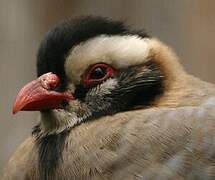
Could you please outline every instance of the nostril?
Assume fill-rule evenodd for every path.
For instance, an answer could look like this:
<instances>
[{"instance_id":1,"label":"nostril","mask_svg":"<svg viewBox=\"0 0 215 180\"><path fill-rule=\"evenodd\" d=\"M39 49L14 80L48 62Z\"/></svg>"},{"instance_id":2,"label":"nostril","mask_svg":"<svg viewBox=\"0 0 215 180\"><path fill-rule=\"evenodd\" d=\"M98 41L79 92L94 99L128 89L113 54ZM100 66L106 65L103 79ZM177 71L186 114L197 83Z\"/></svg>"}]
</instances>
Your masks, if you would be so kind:
<instances>
[{"instance_id":1,"label":"nostril","mask_svg":"<svg viewBox=\"0 0 215 180\"><path fill-rule=\"evenodd\" d=\"M43 74L43 75L39 77L39 81L40 80L43 87L48 90L52 90L56 88L59 84L60 80L58 76L57 75L50 72L49 73Z\"/></svg>"}]
</instances>

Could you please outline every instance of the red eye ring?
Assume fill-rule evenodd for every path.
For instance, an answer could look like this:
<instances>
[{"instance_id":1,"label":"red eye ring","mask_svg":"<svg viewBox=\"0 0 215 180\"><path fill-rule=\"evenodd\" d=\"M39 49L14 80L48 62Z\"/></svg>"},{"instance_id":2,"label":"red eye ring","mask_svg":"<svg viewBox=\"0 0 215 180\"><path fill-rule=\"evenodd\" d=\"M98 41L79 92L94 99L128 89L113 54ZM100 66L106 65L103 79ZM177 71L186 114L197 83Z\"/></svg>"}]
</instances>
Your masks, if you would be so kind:
<instances>
[{"instance_id":1,"label":"red eye ring","mask_svg":"<svg viewBox=\"0 0 215 180\"><path fill-rule=\"evenodd\" d=\"M114 73L115 73L115 69L111 66L107 64L103 63L98 63L96 64L95 64L89 67L83 76L82 80L84 84L88 84L87 85L99 83L111 77L113 77Z\"/></svg>"}]
</instances>

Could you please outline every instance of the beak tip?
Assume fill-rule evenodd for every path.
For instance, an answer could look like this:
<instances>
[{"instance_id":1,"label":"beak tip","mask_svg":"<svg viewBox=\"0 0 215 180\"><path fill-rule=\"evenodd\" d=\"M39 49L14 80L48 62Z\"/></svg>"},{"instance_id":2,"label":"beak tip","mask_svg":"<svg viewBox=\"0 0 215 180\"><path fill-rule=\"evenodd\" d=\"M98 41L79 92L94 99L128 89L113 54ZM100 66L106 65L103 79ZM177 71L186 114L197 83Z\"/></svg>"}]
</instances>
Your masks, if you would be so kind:
<instances>
[{"instance_id":1,"label":"beak tip","mask_svg":"<svg viewBox=\"0 0 215 180\"><path fill-rule=\"evenodd\" d=\"M13 110L12 113L12 115L14 115L18 112L14 110Z\"/></svg>"},{"instance_id":2,"label":"beak tip","mask_svg":"<svg viewBox=\"0 0 215 180\"><path fill-rule=\"evenodd\" d=\"M17 107L17 106L14 105L13 107L12 114L15 115L19 110Z\"/></svg>"}]
</instances>

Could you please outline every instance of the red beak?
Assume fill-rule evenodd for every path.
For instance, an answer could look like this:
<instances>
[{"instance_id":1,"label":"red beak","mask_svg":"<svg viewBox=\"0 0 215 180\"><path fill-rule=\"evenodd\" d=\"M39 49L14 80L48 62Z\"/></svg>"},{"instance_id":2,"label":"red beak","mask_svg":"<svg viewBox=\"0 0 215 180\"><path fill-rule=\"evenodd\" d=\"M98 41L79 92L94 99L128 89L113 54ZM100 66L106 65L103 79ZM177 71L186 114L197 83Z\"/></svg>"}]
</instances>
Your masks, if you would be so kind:
<instances>
[{"instance_id":1,"label":"red beak","mask_svg":"<svg viewBox=\"0 0 215 180\"><path fill-rule=\"evenodd\" d=\"M50 72L45 74L41 76L37 79L32 81L23 87L18 94L15 101L13 108L13 114L17 113L19 111L35 111L49 109L58 109L63 108L62 103L66 101L73 100L74 98L72 94L64 92L59 92L52 90L55 89L59 84L59 80L58 76Z\"/></svg>"}]
</instances>

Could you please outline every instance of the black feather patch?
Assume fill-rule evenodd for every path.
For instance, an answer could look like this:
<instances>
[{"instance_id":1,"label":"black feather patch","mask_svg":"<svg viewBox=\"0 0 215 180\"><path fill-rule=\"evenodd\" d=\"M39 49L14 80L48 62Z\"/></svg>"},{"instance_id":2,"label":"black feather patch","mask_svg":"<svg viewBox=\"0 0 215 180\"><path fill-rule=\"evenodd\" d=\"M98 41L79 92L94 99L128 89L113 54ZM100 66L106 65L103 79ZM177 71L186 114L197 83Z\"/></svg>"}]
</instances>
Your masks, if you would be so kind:
<instances>
[{"instance_id":1,"label":"black feather patch","mask_svg":"<svg viewBox=\"0 0 215 180\"><path fill-rule=\"evenodd\" d=\"M117 104L121 104L121 105L123 109L121 110L130 110L140 105L141 106L149 106L154 103L155 98L163 94L164 90L164 87L163 82L165 77L159 66L155 61L151 60L148 61L148 62L143 65L130 67L127 69L121 72L118 78L120 83L119 88L117 88L113 91L111 95L115 97L112 98L117 98L118 100Z\"/></svg>"},{"instance_id":2,"label":"black feather patch","mask_svg":"<svg viewBox=\"0 0 215 180\"><path fill-rule=\"evenodd\" d=\"M141 37L149 37L144 31L140 32L130 30L121 22L116 21L112 21L106 18L98 17L94 17L89 16L76 19L70 19L63 22L59 24L47 33L39 48L37 56L37 72L38 76L48 72L52 72L56 74L60 77L61 81L61 90L65 87L66 82L66 78L64 69L64 65L65 59L70 49L74 46L89 39L103 34L106 35L116 35L135 34Z\"/></svg>"},{"instance_id":3,"label":"black feather patch","mask_svg":"<svg viewBox=\"0 0 215 180\"><path fill-rule=\"evenodd\" d=\"M58 167L60 163L63 163L62 156L62 152L64 148L66 138L68 134L68 131L64 131L63 133L50 135L38 138L37 144L38 146L39 157L38 161L39 169L39 175L41 180L50 180L54 179L55 175L55 171Z\"/></svg>"},{"instance_id":4,"label":"black feather patch","mask_svg":"<svg viewBox=\"0 0 215 180\"><path fill-rule=\"evenodd\" d=\"M137 71L136 69L138 76L134 81L130 81L129 86L129 87L133 87L131 92L133 95L132 99L130 101L130 106L128 107L134 107L140 105L149 106L153 104L156 97L160 96L163 94L164 90L164 82L165 76L158 64L154 61L153 60L149 60L148 62L144 64L144 68L145 70L138 72L139 71L137 67Z\"/></svg>"}]
</instances>

